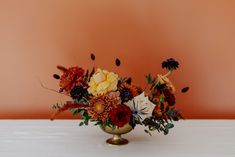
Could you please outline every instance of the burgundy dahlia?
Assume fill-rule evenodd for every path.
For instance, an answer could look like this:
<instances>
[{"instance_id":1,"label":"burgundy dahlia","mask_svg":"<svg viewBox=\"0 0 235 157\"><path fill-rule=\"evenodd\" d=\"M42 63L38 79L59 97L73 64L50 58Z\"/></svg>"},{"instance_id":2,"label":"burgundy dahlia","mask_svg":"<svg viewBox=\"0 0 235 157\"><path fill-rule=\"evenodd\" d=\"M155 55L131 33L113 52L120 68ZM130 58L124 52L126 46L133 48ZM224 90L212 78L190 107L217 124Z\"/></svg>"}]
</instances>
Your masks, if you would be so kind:
<instances>
[{"instance_id":1,"label":"burgundy dahlia","mask_svg":"<svg viewBox=\"0 0 235 157\"><path fill-rule=\"evenodd\" d=\"M112 123L113 124L119 127L123 127L126 124L130 122L131 114L132 114L131 109L127 106L123 104L118 105L115 109L114 107L110 112L110 119Z\"/></svg>"},{"instance_id":2,"label":"burgundy dahlia","mask_svg":"<svg viewBox=\"0 0 235 157\"><path fill-rule=\"evenodd\" d=\"M176 70L179 66L178 60L177 62L175 59L171 58L167 59L166 61L162 62L162 68L165 68L169 70Z\"/></svg>"},{"instance_id":3,"label":"burgundy dahlia","mask_svg":"<svg viewBox=\"0 0 235 157\"><path fill-rule=\"evenodd\" d=\"M170 92L170 91L166 89L166 90L163 91L165 97L165 101L171 106L173 106L175 103L175 95Z\"/></svg>"}]
</instances>

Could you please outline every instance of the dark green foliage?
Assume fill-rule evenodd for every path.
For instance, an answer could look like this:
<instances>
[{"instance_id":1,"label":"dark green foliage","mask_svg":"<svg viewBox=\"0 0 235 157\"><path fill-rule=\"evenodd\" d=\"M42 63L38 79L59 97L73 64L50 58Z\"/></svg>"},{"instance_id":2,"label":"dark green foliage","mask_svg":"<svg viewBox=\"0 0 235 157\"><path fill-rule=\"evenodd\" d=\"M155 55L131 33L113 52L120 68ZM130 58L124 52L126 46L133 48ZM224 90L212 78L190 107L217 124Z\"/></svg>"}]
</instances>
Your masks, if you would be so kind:
<instances>
[{"instance_id":1,"label":"dark green foliage","mask_svg":"<svg viewBox=\"0 0 235 157\"><path fill-rule=\"evenodd\" d=\"M98 121L93 125L103 125L103 122L99 120L100 121Z\"/></svg>"},{"instance_id":2,"label":"dark green foliage","mask_svg":"<svg viewBox=\"0 0 235 157\"><path fill-rule=\"evenodd\" d=\"M134 129L136 125L136 122L134 116L131 116L130 122L129 123L132 127Z\"/></svg>"},{"instance_id":3,"label":"dark green foliage","mask_svg":"<svg viewBox=\"0 0 235 157\"><path fill-rule=\"evenodd\" d=\"M174 124L170 123L167 123L166 128L170 129L174 127Z\"/></svg>"},{"instance_id":4,"label":"dark green foliage","mask_svg":"<svg viewBox=\"0 0 235 157\"><path fill-rule=\"evenodd\" d=\"M173 108L169 109L167 112L166 110L166 115L170 120L177 121L180 119L183 119L182 115L179 113L179 111Z\"/></svg>"},{"instance_id":5,"label":"dark green foliage","mask_svg":"<svg viewBox=\"0 0 235 157\"><path fill-rule=\"evenodd\" d=\"M169 129L173 128L174 126L173 124L168 122L168 121L163 118L159 118L149 117L151 118L146 118L143 122L144 126L147 126L149 130L149 131L153 131L157 130L159 132L163 132L165 136L166 135L169 133Z\"/></svg>"},{"instance_id":6,"label":"dark green foliage","mask_svg":"<svg viewBox=\"0 0 235 157\"><path fill-rule=\"evenodd\" d=\"M88 121L89 121L91 117L89 116L87 112L84 112L83 114L84 124L87 125L88 125Z\"/></svg>"},{"instance_id":7,"label":"dark green foliage","mask_svg":"<svg viewBox=\"0 0 235 157\"><path fill-rule=\"evenodd\" d=\"M85 109L81 109L78 111L76 111L82 115L82 120L84 121L80 122L79 126L86 125L88 125L89 121L91 117L90 117Z\"/></svg>"},{"instance_id":8,"label":"dark green foliage","mask_svg":"<svg viewBox=\"0 0 235 157\"><path fill-rule=\"evenodd\" d=\"M113 130L117 127L111 123L110 118L108 118L105 123L101 124L104 126L107 126L113 129Z\"/></svg>"},{"instance_id":9,"label":"dark green foliage","mask_svg":"<svg viewBox=\"0 0 235 157\"><path fill-rule=\"evenodd\" d=\"M52 109L60 109L62 107L57 103L52 105Z\"/></svg>"},{"instance_id":10,"label":"dark green foliage","mask_svg":"<svg viewBox=\"0 0 235 157\"><path fill-rule=\"evenodd\" d=\"M79 125L80 126L84 125L84 122L80 122Z\"/></svg>"},{"instance_id":11,"label":"dark green foliage","mask_svg":"<svg viewBox=\"0 0 235 157\"><path fill-rule=\"evenodd\" d=\"M164 103L165 99L165 97L163 96L161 96L159 101L160 103Z\"/></svg>"},{"instance_id":12,"label":"dark green foliage","mask_svg":"<svg viewBox=\"0 0 235 157\"><path fill-rule=\"evenodd\" d=\"M155 83L153 82L157 79L153 78L152 78L151 74L147 74L149 75L146 75L146 80L148 84L150 84Z\"/></svg>"},{"instance_id":13,"label":"dark green foliage","mask_svg":"<svg viewBox=\"0 0 235 157\"><path fill-rule=\"evenodd\" d=\"M148 135L152 136L151 132L149 130L145 129L144 128L145 133L150 134Z\"/></svg>"},{"instance_id":14,"label":"dark green foliage","mask_svg":"<svg viewBox=\"0 0 235 157\"><path fill-rule=\"evenodd\" d=\"M72 112L73 116L77 115L83 110L81 109L71 109L70 111Z\"/></svg>"}]
</instances>

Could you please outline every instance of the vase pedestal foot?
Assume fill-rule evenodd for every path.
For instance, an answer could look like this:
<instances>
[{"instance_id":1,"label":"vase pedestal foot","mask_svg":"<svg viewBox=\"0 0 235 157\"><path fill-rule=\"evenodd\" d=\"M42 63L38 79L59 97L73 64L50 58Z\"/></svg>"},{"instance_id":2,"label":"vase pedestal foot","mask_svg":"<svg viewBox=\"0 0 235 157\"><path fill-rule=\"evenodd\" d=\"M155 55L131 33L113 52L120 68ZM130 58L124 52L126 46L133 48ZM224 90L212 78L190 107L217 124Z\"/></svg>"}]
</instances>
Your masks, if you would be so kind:
<instances>
[{"instance_id":1,"label":"vase pedestal foot","mask_svg":"<svg viewBox=\"0 0 235 157\"><path fill-rule=\"evenodd\" d=\"M111 138L106 140L106 143L114 145L124 145L129 143L129 141L128 140L121 137L121 135L115 135Z\"/></svg>"}]
</instances>

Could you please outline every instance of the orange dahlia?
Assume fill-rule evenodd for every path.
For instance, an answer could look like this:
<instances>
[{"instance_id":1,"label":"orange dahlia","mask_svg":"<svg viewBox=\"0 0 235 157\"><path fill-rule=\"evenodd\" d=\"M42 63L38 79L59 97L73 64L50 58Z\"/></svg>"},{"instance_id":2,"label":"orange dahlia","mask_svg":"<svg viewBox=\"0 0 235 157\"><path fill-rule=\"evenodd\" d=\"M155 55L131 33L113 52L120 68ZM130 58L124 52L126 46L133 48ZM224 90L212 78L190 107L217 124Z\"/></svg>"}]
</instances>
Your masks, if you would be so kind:
<instances>
[{"instance_id":1,"label":"orange dahlia","mask_svg":"<svg viewBox=\"0 0 235 157\"><path fill-rule=\"evenodd\" d=\"M123 103L133 99L134 97L138 95L138 91L137 87L134 86L126 83L120 83L118 86L118 91L120 92L120 96Z\"/></svg>"},{"instance_id":2,"label":"orange dahlia","mask_svg":"<svg viewBox=\"0 0 235 157\"><path fill-rule=\"evenodd\" d=\"M64 73L61 75L59 85L61 89L60 90L61 92L64 91L67 93L70 93L73 88L81 84L80 82L82 79L83 74L84 76L84 69L83 69L79 67L71 67L67 69L67 68L60 66L58 66L56 67Z\"/></svg>"},{"instance_id":3,"label":"orange dahlia","mask_svg":"<svg viewBox=\"0 0 235 157\"><path fill-rule=\"evenodd\" d=\"M104 122L109 118L109 114L111 110L121 103L120 97L119 96L119 92L108 92L110 93L98 95L93 97L90 101L90 105L87 108L88 113L90 117L94 120L102 120L100 121Z\"/></svg>"}]
</instances>

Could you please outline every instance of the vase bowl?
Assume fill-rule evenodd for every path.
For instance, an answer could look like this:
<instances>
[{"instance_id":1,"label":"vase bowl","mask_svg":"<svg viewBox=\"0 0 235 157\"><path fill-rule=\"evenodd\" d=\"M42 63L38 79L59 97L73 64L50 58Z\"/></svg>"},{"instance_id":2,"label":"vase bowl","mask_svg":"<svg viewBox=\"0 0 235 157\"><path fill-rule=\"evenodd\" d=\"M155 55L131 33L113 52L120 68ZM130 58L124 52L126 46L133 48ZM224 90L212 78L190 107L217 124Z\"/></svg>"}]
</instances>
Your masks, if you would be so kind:
<instances>
[{"instance_id":1,"label":"vase bowl","mask_svg":"<svg viewBox=\"0 0 235 157\"><path fill-rule=\"evenodd\" d=\"M112 128L106 125L107 126L101 126L101 128L105 133L112 134L113 136L113 137L106 140L106 143L114 145L124 145L129 143L130 142L126 139L121 137L121 135L128 133L133 129L131 125L127 124L122 127L120 127Z\"/></svg>"}]
</instances>

